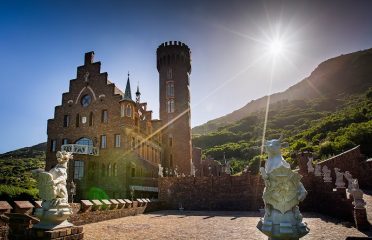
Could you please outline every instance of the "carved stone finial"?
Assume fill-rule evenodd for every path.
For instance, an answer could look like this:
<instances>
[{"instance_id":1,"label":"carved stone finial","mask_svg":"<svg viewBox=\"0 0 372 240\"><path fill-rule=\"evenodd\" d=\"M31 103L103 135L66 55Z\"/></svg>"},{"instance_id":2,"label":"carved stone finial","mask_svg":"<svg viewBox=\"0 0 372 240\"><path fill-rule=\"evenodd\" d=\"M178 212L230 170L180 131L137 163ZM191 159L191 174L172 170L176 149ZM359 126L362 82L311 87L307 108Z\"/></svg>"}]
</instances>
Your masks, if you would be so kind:
<instances>
[{"instance_id":1,"label":"carved stone finial","mask_svg":"<svg viewBox=\"0 0 372 240\"><path fill-rule=\"evenodd\" d=\"M324 182L332 182L331 171L325 164L322 169L323 174L323 178Z\"/></svg>"},{"instance_id":2,"label":"carved stone finial","mask_svg":"<svg viewBox=\"0 0 372 240\"><path fill-rule=\"evenodd\" d=\"M336 180L335 184L337 188L341 188L345 187L345 182L344 184L343 178L344 174L340 172L340 169L338 168L334 168L335 174L336 176Z\"/></svg>"}]
</instances>

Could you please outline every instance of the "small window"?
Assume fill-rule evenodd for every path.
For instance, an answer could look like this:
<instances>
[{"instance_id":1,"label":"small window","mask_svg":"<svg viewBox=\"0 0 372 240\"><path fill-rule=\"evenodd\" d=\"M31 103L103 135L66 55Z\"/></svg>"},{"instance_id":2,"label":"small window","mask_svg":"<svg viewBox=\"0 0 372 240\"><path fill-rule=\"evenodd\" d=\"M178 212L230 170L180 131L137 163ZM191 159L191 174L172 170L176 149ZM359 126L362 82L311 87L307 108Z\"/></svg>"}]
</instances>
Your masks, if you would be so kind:
<instances>
[{"instance_id":1,"label":"small window","mask_svg":"<svg viewBox=\"0 0 372 240\"><path fill-rule=\"evenodd\" d=\"M81 180L84 176L84 161L78 160L74 160L74 179L76 179Z\"/></svg>"},{"instance_id":2,"label":"small window","mask_svg":"<svg viewBox=\"0 0 372 240\"><path fill-rule=\"evenodd\" d=\"M167 71L167 79L172 79L173 77L173 72L172 68L169 68Z\"/></svg>"},{"instance_id":3,"label":"small window","mask_svg":"<svg viewBox=\"0 0 372 240\"><path fill-rule=\"evenodd\" d=\"M116 134L115 137L115 147L118 148L121 146L121 135L120 134Z\"/></svg>"},{"instance_id":4,"label":"small window","mask_svg":"<svg viewBox=\"0 0 372 240\"><path fill-rule=\"evenodd\" d=\"M50 150L51 152L55 152L56 150L56 140L51 140Z\"/></svg>"},{"instance_id":5,"label":"small window","mask_svg":"<svg viewBox=\"0 0 372 240\"><path fill-rule=\"evenodd\" d=\"M174 97L174 82L172 81L170 81L166 83L166 96L169 97Z\"/></svg>"},{"instance_id":6,"label":"small window","mask_svg":"<svg viewBox=\"0 0 372 240\"><path fill-rule=\"evenodd\" d=\"M174 108L175 102L174 104L174 99L171 99L167 100L167 111L168 113L172 113L174 112Z\"/></svg>"},{"instance_id":7,"label":"small window","mask_svg":"<svg viewBox=\"0 0 372 240\"><path fill-rule=\"evenodd\" d=\"M107 147L106 136L107 135L101 135L101 147L102 149Z\"/></svg>"},{"instance_id":8,"label":"small window","mask_svg":"<svg viewBox=\"0 0 372 240\"><path fill-rule=\"evenodd\" d=\"M64 115L63 126L64 127L69 127L70 123L70 116L68 115Z\"/></svg>"},{"instance_id":9,"label":"small window","mask_svg":"<svg viewBox=\"0 0 372 240\"><path fill-rule=\"evenodd\" d=\"M169 137L169 146L172 147L173 143L173 137Z\"/></svg>"},{"instance_id":10,"label":"small window","mask_svg":"<svg viewBox=\"0 0 372 240\"><path fill-rule=\"evenodd\" d=\"M126 115L127 117L131 117L132 115L132 109L131 105L128 104L126 107Z\"/></svg>"},{"instance_id":11,"label":"small window","mask_svg":"<svg viewBox=\"0 0 372 240\"><path fill-rule=\"evenodd\" d=\"M124 117L125 115L125 106L123 105L121 105L121 117Z\"/></svg>"},{"instance_id":12,"label":"small window","mask_svg":"<svg viewBox=\"0 0 372 240\"><path fill-rule=\"evenodd\" d=\"M112 176L112 167L111 162L108 166L107 172L107 176L110 176L108 177Z\"/></svg>"},{"instance_id":13,"label":"small window","mask_svg":"<svg viewBox=\"0 0 372 240\"><path fill-rule=\"evenodd\" d=\"M106 110L102 110L101 122L104 123L108 123L108 111Z\"/></svg>"},{"instance_id":14,"label":"small window","mask_svg":"<svg viewBox=\"0 0 372 240\"><path fill-rule=\"evenodd\" d=\"M78 113L76 116L76 127L79 127L80 121L80 116Z\"/></svg>"},{"instance_id":15,"label":"small window","mask_svg":"<svg viewBox=\"0 0 372 240\"><path fill-rule=\"evenodd\" d=\"M68 139L66 138L65 137L62 141L62 145L64 145L68 144Z\"/></svg>"},{"instance_id":16,"label":"small window","mask_svg":"<svg viewBox=\"0 0 372 240\"><path fill-rule=\"evenodd\" d=\"M89 119L89 126L93 126L94 122L94 117L93 112L90 112Z\"/></svg>"}]
</instances>

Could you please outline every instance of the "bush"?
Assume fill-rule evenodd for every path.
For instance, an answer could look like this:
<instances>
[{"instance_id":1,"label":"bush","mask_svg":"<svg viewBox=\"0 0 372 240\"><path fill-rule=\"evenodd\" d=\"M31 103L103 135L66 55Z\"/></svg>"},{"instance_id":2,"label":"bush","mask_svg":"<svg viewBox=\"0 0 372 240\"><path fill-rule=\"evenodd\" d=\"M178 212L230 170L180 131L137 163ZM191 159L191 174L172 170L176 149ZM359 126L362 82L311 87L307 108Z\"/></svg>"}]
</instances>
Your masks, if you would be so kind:
<instances>
[{"instance_id":1,"label":"bush","mask_svg":"<svg viewBox=\"0 0 372 240\"><path fill-rule=\"evenodd\" d=\"M27 189L19 187L8 185L0 185L0 200L9 201L9 202L17 200L21 200L34 201L39 199L38 194L38 189Z\"/></svg>"}]
</instances>

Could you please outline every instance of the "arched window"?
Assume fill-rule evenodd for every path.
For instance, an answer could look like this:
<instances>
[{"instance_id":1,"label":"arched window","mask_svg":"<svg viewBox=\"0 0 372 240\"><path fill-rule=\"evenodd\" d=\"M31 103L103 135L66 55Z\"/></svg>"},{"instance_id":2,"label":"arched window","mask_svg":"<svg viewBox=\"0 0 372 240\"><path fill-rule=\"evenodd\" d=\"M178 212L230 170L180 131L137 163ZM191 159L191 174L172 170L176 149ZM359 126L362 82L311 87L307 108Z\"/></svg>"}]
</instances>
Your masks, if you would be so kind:
<instances>
[{"instance_id":1,"label":"arched window","mask_svg":"<svg viewBox=\"0 0 372 240\"><path fill-rule=\"evenodd\" d=\"M128 104L126 107L126 115L127 117L131 117L132 115L132 109L131 105Z\"/></svg>"},{"instance_id":2,"label":"arched window","mask_svg":"<svg viewBox=\"0 0 372 240\"><path fill-rule=\"evenodd\" d=\"M175 105L174 99L170 99L168 100L167 101L167 112L169 113L173 113L174 111L174 106L175 108L174 104Z\"/></svg>"},{"instance_id":3,"label":"arched window","mask_svg":"<svg viewBox=\"0 0 372 240\"><path fill-rule=\"evenodd\" d=\"M117 176L118 172L118 168L116 163L114 163L113 168L113 176Z\"/></svg>"},{"instance_id":4,"label":"arched window","mask_svg":"<svg viewBox=\"0 0 372 240\"><path fill-rule=\"evenodd\" d=\"M174 82L172 81L168 81L166 84L166 96L169 97L174 97Z\"/></svg>"},{"instance_id":5,"label":"arched window","mask_svg":"<svg viewBox=\"0 0 372 240\"><path fill-rule=\"evenodd\" d=\"M91 139L84 137L82 138L81 138L75 142L75 144L82 145L93 146L93 141Z\"/></svg>"},{"instance_id":6,"label":"arched window","mask_svg":"<svg viewBox=\"0 0 372 240\"><path fill-rule=\"evenodd\" d=\"M101 175L102 177L106 176L106 168L105 164L102 164L101 167Z\"/></svg>"},{"instance_id":7,"label":"arched window","mask_svg":"<svg viewBox=\"0 0 372 240\"><path fill-rule=\"evenodd\" d=\"M108 166L107 171L107 176L110 176L108 177L112 176L112 167L111 162Z\"/></svg>"}]
</instances>

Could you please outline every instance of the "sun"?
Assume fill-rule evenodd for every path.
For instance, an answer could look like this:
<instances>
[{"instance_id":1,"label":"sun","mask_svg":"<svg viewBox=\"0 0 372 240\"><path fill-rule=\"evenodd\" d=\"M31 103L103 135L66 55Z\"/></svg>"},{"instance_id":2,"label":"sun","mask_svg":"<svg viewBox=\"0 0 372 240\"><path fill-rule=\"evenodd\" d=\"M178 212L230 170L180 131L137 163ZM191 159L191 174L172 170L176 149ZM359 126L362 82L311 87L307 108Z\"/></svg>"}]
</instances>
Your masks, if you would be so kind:
<instances>
[{"instance_id":1,"label":"sun","mask_svg":"<svg viewBox=\"0 0 372 240\"><path fill-rule=\"evenodd\" d=\"M273 55L275 56L280 54L282 53L284 49L284 45L282 41L278 39L276 39L272 40L269 44L269 52Z\"/></svg>"}]
</instances>

